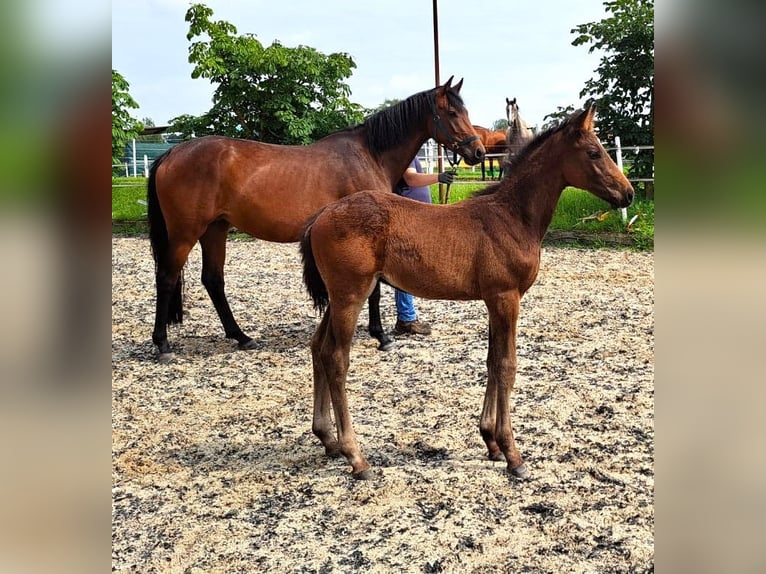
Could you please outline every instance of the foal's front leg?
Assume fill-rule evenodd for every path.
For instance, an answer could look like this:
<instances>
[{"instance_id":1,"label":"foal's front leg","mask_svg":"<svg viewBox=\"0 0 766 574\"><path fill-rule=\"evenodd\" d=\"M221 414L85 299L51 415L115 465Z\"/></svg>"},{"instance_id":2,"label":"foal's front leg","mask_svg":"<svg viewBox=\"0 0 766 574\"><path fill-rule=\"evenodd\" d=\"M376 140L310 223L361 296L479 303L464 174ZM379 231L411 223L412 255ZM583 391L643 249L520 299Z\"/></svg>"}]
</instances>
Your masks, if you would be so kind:
<instances>
[{"instance_id":1,"label":"foal's front leg","mask_svg":"<svg viewBox=\"0 0 766 574\"><path fill-rule=\"evenodd\" d=\"M492 368L494 357L493 350L494 348L492 327L490 323L489 332L489 346L487 360L488 379L479 426L481 435L488 449L488 459L495 461L501 461L504 457L497 443L496 437L497 387L498 383L496 375L496 370Z\"/></svg>"},{"instance_id":2,"label":"foal's front leg","mask_svg":"<svg viewBox=\"0 0 766 574\"><path fill-rule=\"evenodd\" d=\"M511 421L511 408L510 395L514 386L517 368L516 341L516 327L518 315L520 294L513 292L504 294L486 302L489 311L490 323L490 337L488 357L488 379L487 394L493 387L496 393L495 404L495 427L494 438L496 445L506 458L508 471L519 478L527 478L529 474L515 443ZM487 442L492 457L492 443ZM488 401L485 397L485 411ZM484 424L484 412L481 420ZM487 429L482 428L482 435Z\"/></svg>"}]
</instances>

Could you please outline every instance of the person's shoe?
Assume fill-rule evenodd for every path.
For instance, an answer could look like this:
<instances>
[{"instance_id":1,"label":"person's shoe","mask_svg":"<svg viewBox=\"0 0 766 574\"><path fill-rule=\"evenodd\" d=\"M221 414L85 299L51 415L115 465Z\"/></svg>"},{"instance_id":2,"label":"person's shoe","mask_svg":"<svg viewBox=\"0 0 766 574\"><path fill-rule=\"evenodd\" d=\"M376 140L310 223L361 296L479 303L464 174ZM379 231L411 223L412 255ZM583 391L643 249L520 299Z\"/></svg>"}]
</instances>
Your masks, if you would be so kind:
<instances>
[{"instance_id":1,"label":"person's shoe","mask_svg":"<svg viewBox=\"0 0 766 574\"><path fill-rule=\"evenodd\" d=\"M428 335L432 334L430 325L417 319L413 321L402 321L397 319L394 332L401 335L407 334Z\"/></svg>"}]
</instances>

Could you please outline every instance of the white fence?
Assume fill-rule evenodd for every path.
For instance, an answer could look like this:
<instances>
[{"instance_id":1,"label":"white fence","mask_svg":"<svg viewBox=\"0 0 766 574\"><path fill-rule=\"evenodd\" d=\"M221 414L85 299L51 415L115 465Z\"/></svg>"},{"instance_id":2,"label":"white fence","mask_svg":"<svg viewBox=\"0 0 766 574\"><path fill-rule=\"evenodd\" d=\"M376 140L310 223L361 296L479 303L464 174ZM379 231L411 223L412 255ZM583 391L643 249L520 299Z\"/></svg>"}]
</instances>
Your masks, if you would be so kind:
<instances>
[{"instance_id":1,"label":"white fence","mask_svg":"<svg viewBox=\"0 0 766 574\"><path fill-rule=\"evenodd\" d=\"M122 164L113 164L113 168L124 168L125 177L148 177L151 162L146 154L139 158L136 153L136 141L133 139L131 160ZM434 173L438 168L438 154L439 147L434 140L430 139L420 148L418 156L426 173ZM623 152L632 152L636 154L645 149L654 149L654 146L630 146L622 147L619 136L615 140L615 147L604 148L609 152L615 152L617 165L623 170ZM654 182L653 173L651 178L630 178L634 182ZM442 152L442 166L450 166L450 159ZM501 160L505 154L489 154L485 157ZM476 170L477 166L471 166L472 171ZM455 181L456 184L462 181Z\"/></svg>"}]
</instances>

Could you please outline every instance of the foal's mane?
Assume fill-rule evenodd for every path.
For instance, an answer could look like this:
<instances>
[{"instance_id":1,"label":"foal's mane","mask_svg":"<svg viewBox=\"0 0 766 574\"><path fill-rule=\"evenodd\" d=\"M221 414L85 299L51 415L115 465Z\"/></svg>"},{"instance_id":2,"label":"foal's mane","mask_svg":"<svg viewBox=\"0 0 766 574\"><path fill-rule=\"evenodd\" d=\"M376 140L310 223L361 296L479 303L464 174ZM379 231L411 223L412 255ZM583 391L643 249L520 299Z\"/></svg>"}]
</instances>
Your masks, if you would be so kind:
<instances>
[{"instance_id":1,"label":"foal's mane","mask_svg":"<svg viewBox=\"0 0 766 574\"><path fill-rule=\"evenodd\" d=\"M389 107L379 111L366 118L361 127L366 128L366 142L372 153L376 155L382 152L399 146L409 135L411 124L421 122L424 115L434 113L436 87L435 88L417 93ZM451 89L447 89L447 96L450 104L459 111L464 111L464 103L459 94Z\"/></svg>"},{"instance_id":2,"label":"foal's mane","mask_svg":"<svg viewBox=\"0 0 766 574\"><path fill-rule=\"evenodd\" d=\"M528 160L531 154L540 147L555 134L563 130L569 123L572 118L568 118L557 125L552 126L533 138L530 142L515 155L509 159L505 169L506 176L500 181L476 192L472 194L472 197L491 195L505 187L503 184L508 180L512 173L523 166Z\"/></svg>"}]
</instances>

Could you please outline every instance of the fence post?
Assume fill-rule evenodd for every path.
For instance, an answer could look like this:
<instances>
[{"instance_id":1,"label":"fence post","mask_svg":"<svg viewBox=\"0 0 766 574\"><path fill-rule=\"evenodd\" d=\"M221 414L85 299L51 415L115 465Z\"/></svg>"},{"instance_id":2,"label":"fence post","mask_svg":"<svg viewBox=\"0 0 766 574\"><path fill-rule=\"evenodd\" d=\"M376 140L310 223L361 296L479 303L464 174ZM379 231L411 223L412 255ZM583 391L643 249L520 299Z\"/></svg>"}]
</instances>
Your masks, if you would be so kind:
<instances>
[{"instance_id":1,"label":"fence post","mask_svg":"<svg viewBox=\"0 0 766 574\"><path fill-rule=\"evenodd\" d=\"M132 141L132 146L133 168L133 177L137 177L137 167L136 146L136 142L135 137Z\"/></svg>"},{"instance_id":2,"label":"fence post","mask_svg":"<svg viewBox=\"0 0 766 574\"><path fill-rule=\"evenodd\" d=\"M616 157L616 163L618 167L621 172L623 171L623 161L622 154L620 137L615 135ZM620 213L622 221L625 222L627 221L627 208L620 208Z\"/></svg>"},{"instance_id":3,"label":"fence post","mask_svg":"<svg viewBox=\"0 0 766 574\"><path fill-rule=\"evenodd\" d=\"M143 158L144 168L144 177L148 178L149 175L148 158L147 154L144 154Z\"/></svg>"},{"instance_id":4,"label":"fence post","mask_svg":"<svg viewBox=\"0 0 766 574\"><path fill-rule=\"evenodd\" d=\"M129 177L129 166L128 162L125 162L125 177Z\"/></svg>"}]
</instances>

